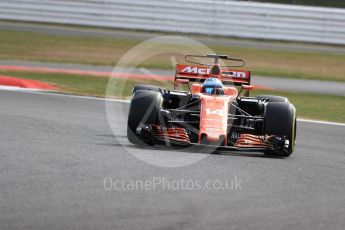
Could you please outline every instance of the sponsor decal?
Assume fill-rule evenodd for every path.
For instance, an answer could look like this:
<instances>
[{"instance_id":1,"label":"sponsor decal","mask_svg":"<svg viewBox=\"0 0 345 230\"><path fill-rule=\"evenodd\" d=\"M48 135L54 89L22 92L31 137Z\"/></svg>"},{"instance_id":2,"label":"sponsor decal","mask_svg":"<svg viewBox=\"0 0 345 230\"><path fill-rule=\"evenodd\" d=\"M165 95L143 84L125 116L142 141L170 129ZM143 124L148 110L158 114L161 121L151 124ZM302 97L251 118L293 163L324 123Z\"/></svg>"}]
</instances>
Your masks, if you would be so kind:
<instances>
[{"instance_id":1,"label":"sponsor decal","mask_svg":"<svg viewBox=\"0 0 345 230\"><path fill-rule=\"evenodd\" d=\"M181 71L180 69L180 73L192 74L203 75L209 75L210 73L210 69L206 67L190 66L185 66ZM248 75L247 72L243 71L230 71L226 72L223 72L222 77L225 78L235 78L244 79L248 79Z\"/></svg>"},{"instance_id":2,"label":"sponsor decal","mask_svg":"<svg viewBox=\"0 0 345 230\"><path fill-rule=\"evenodd\" d=\"M240 133L234 132L232 132L231 135L231 139L238 139L240 137Z\"/></svg>"},{"instance_id":3,"label":"sponsor decal","mask_svg":"<svg viewBox=\"0 0 345 230\"><path fill-rule=\"evenodd\" d=\"M205 67L203 68L204 67L200 67L194 66L196 67L190 66L186 66L185 68L180 71L183 73L190 73L204 75L208 75L210 73L210 69Z\"/></svg>"},{"instance_id":4,"label":"sponsor decal","mask_svg":"<svg viewBox=\"0 0 345 230\"><path fill-rule=\"evenodd\" d=\"M246 72L235 71L232 71L224 73L223 72L222 77L228 78L227 77L233 78L237 78L246 79L248 78Z\"/></svg>"},{"instance_id":5,"label":"sponsor decal","mask_svg":"<svg viewBox=\"0 0 345 230\"><path fill-rule=\"evenodd\" d=\"M206 109L204 109L204 110L207 116L208 115L216 115L223 116L224 112L223 110L212 110L208 108Z\"/></svg>"},{"instance_id":6,"label":"sponsor decal","mask_svg":"<svg viewBox=\"0 0 345 230\"><path fill-rule=\"evenodd\" d=\"M208 132L209 133L223 131L221 129L217 128L207 128L205 129L207 133Z\"/></svg>"}]
</instances>

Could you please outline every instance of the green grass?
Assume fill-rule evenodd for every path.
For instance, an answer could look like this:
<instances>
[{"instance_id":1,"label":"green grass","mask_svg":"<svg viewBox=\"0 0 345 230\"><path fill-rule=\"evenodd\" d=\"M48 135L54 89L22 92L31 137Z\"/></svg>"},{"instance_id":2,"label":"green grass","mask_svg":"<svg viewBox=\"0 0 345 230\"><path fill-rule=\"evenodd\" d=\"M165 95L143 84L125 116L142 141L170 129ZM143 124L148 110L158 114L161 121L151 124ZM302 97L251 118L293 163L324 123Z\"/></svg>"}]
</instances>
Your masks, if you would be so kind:
<instances>
[{"instance_id":1,"label":"green grass","mask_svg":"<svg viewBox=\"0 0 345 230\"><path fill-rule=\"evenodd\" d=\"M307 93L282 92L280 91L267 91L255 90L251 95L275 95L284 96L288 98L290 102L294 104L296 108L297 112L297 116L300 118L306 118L318 120L321 120L345 123L345 97L340 96L326 95Z\"/></svg>"},{"instance_id":2,"label":"green grass","mask_svg":"<svg viewBox=\"0 0 345 230\"><path fill-rule=\"evenodd\" d=\"M298 117L330 121L345 123L345 97L339 96L325 95L305 93L284 92L276 91L270 91L254 90L252 95L266 94L277 95L288 97L291 102L296 106ZM0 75L4 75L18 77L43 81L58 86L64 92L82 95L89 95L102 97L106 96L106 90L108 82L108 78L104 77L98 77L71 75L24 72L0 71ZM108 97L124 98L128 99L134 86L140 84L147 84L160 85L171 89L172 85L172 82L163 81L141 80L131 80L116 79L110 83L115 84L115 90L108 95Z\"/></svg>"},{"instance_id":3,"label":"green grass","mask_svg":"<svg viewBox=\"0 0 345 230\"><path fill-rule=\"evenodd\" d=\"M345 55L327 53L301 52L297 52L282 50L276 50L252 48L242 48L238 47L234 49L230 47L211 46L214 50L229 53L236 57L241 58L247 62L246 68L252 70L255 75L278 77L324 80L335 81L345 81L345 62Z\"/></svg>"},{"instance_id":4,"label":"green grass","mask_svg":"<svg viewBox=\"0 0 345 230\"><path fill-rule=\"evenodd\" d=\"M65 63L75 63L99 65L115 65L120 59L120 58L141 41L129 39L96 37L85 37L62 35L51 35L36 33L0 30L0 59L50 62ZM253 75L263 75L267 76L311 79L328 80L345 82L345 55L328 53L306 52L299 51L277 50L258 48L226 46L213 45L209 47L218 53L223 53L246 60L247 68L253 71ZM171 69L171 54L155 56L140 64L141 67ZM177 56L177 62L183 62L183 56Z\"/></svg>"},{"instance_id":5,"label":"green grass","mask_svg":"<svg viewBox=\"0 0 345 230\"><path fill-rule=\"evenodd\" d=\"M49 73L24 72L8 71L0 70L0 75L6 76L17 77L25 79L29 79L36 80L48 83L55 86L59 87L61 91L67 93L71 93L81 95L87 95L92 96L105 97L128 98L131 94L131 90L135 85L149 83L155 85L159 85L163 87L172 88L172 82L152 80L148 81L136 79L132 79L128 80L124 79L114 79L110 82L114 85L115 90L106 95L106 91L109 78L105 77L99 77L80 75L61 74Z\"/></svg>"}]
</instances>

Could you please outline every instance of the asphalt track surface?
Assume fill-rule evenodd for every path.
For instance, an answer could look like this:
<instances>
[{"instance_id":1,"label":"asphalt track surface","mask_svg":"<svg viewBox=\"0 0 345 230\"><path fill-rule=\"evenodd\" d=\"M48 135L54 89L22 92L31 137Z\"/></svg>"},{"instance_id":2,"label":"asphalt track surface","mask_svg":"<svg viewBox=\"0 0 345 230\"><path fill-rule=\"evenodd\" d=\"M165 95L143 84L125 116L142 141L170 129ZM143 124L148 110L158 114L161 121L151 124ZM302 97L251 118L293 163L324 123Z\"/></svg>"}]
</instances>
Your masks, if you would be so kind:
<instances>
[{"instance_id":1,"label":"asphalt track surface","mask_svg":"<svg viewBox=\"0 0 345 230\"><path fill-rule=\"evenodd\" d=\"M336 95L345 96L345 83L339 82L326 81L314 80L294 79L288 78L278 78L259 76L252 76L252 84L270 88L278 90L282 90L296 92L304 92L322 94ZM111 72L115 67L107 66L98 66L75 64L48 63L36 62L20 61L16 61L0 60L0 65L10 66L29 67L39 67L56 69L61 70L77 70L88 71ZM138 74L142 74L162 76L174 76L174 70L145 69L135 69L132 73Z\"/></svg>"},{"instance_id":2,"label":"asphalt track surface","mask_svg":"<svg viewBox=\"0 0 345 230\"><path fill-rule=\"evenodd\" d=\"M126 150L170 157L202 153L178 152L161 149L142 149L128 143L125 134L125 122L117 127L123 134L114 136L109 127L106 117L104 100L57 95L17 92L0 91L0 158L0 229L122 229L263 229L267 230L272 229L343 229L345 222L345 163L344 138L345 126L304 122L298 122L297 148L294 154L289 158L265 158L262 154L244 153L223 153L207 155L203 160L188 166L175 168L158 167L144 162L135 157ZM178 190L157 189L123 191L105 190L103 183L106 177L128 180L149 180L155 177L165 178L169 180L189 180L205 182L210 179L223 181L236 179L240 180L240 188L232 190ZM128 110L128 103L111 102L119 110ZM119 115L118 119L125 119Z\"/></svg>"}]
</instances>

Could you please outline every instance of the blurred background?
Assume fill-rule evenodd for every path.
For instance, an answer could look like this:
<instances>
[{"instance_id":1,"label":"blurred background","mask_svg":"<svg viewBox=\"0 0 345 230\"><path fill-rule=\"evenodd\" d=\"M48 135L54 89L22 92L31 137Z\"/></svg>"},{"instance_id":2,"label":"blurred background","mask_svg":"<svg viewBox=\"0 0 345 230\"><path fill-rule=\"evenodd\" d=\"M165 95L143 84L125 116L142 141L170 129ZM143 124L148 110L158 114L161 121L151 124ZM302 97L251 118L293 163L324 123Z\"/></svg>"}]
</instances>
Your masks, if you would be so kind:
<instances>
[{"instance_id":1,"label":"blurred background","mask_svg":"<svg viewBox=\"0 0 345 230\"><path fill-rule=\"evenodd\" d=\"M121 89L106 96L106 89L111 71L122 57L141 42L160 36L181 36L192 39L205 45L215 52L246 60L246 68L253 72L253 83L258 89L254 94L262 93L277 94L287 96L296 104L300 117L332 121L345 122L345 16L344 1L275 0L269 1L190 0L171 0L167 1L153 0L77 0L73 1L61 0L13 0L0 2L0 85L20 87L33 87L32 80L40 82L35 88L83 95L104 96L129 99L132 87L137 84L154 84L171 88L175 62L184 62L183 56L170 53L155 55L140 63L127 63L128 67L135 67L134 72L128 73L125 69L116 75L116 84L121 85Z\"/></svg>"}]
</instances>

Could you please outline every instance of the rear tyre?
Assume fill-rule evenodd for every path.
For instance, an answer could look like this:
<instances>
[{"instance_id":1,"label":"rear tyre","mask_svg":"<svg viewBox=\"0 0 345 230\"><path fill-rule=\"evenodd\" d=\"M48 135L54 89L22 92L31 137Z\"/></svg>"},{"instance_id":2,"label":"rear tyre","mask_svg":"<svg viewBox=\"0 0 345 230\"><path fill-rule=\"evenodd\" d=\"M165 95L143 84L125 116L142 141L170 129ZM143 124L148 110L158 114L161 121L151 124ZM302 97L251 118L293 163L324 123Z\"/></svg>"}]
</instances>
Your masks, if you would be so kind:
<instances>
[{"instance_id":1,"label":"rear tyre","mask_svg":"<svg viewBox=\"0 0 345 230\"><path fill-rule=\"evenodd\" d=\"M128 120L127 127L127 137L130 143L140 145L146 144L153 145L153 141L149 139L143 138L139 138L137 131L137 128L143 127L147 125L155 124L159 123L158 115L163 101L162 95L158 92L148 91L138 91L134 93L132 98L129 110Z\"/></svg>"},{"instance_id":2,"label":"rear tyre","mask_svg":"<svg viewBox=\"0 0 345 230\"><path fill-rule=\"evenodd\" d=\"M260 100L268 102L284 102L288 103L289 102L288 98L280 96L270 95L259 95L255 97L259 100Z\"/></svg>"},{"instance_id":3,"label":"rear tyre","mask_svg":"<svg viewBox=\"0 0 345 230\"><path fill-rule=\"evenodd\" d=\"M267 103L264 116L264 134L281 136L285 136L289 141L289 146L285 152L274 152L270 151L264 153L266 154L271 155L277 155L287 157L291 155L294 150L296 135L296 109L291 103L271 102L272 103Z\"/></svg>"}]
</instances>

